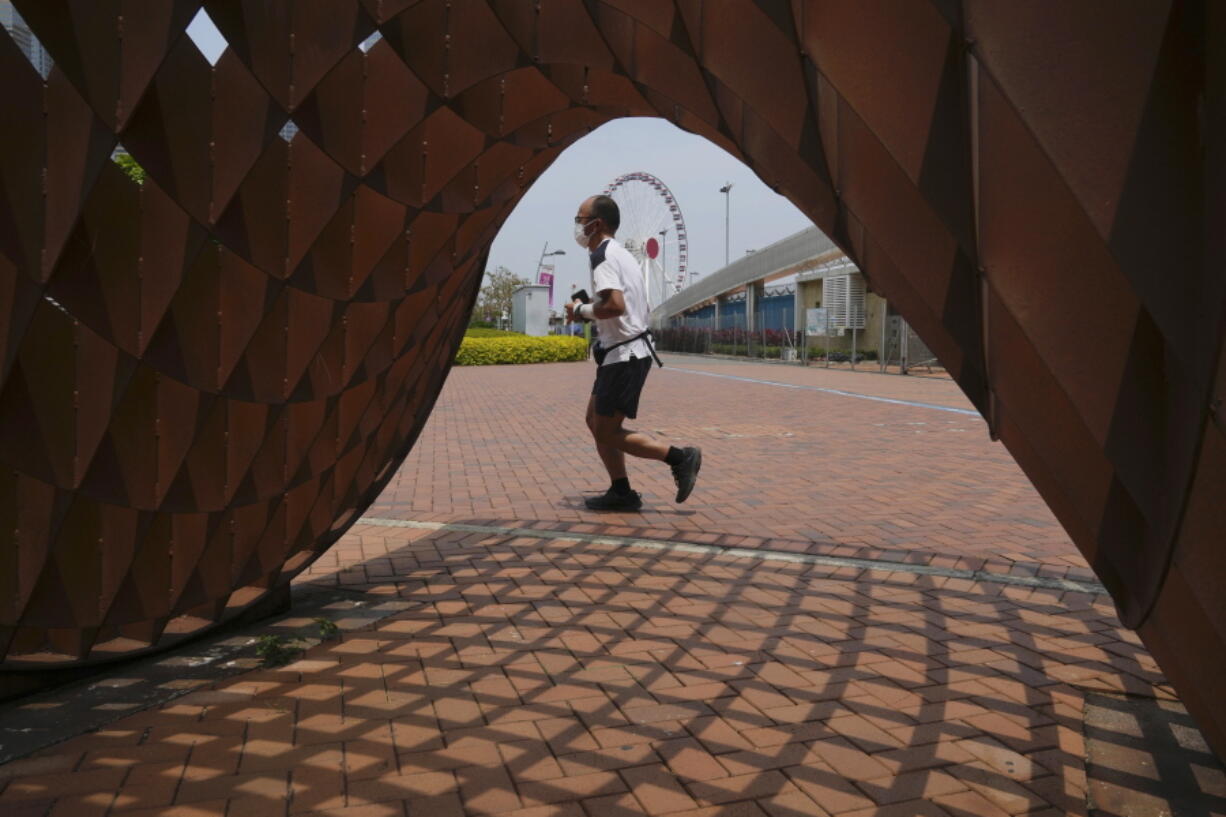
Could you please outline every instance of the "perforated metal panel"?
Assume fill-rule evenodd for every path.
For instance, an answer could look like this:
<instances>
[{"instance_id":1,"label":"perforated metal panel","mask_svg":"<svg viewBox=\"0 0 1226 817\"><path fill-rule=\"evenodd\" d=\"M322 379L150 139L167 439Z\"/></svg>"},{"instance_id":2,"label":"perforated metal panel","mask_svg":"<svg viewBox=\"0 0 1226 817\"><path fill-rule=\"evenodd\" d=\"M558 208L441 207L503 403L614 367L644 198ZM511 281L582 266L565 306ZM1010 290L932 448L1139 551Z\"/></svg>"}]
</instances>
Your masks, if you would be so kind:
<instances>
[{"instance_id":1,"label":"perforated metal panel","mask_svg":"<svg viewBox=\"0 0 1226 817\"><path fill-rule=\"evenodd\" d=\"M8 35L0 36L0 315L0 586L0 647L7 665L82 661L127 653L222 619L290 580L356 519L411 447L437 396L470 309L491 240L524 189L575 139L616 116L661 115L729 150L809 215L925 339L1038 487L1219 747L1226 744L1226 645L1222 594L1226 377L1221 355L1226 255L1224 12L1220 3L1098 0L1013 3L946 0L646 2L478 0L209 0L204 6L232 47L212 66L184 34L200 0L20 0L15 5L56 63L45 81ZM108 158L120 142L149 174L140 187ZM289 119L300 129L288 143L278 135Z\"/></svg>"}]
</instances>

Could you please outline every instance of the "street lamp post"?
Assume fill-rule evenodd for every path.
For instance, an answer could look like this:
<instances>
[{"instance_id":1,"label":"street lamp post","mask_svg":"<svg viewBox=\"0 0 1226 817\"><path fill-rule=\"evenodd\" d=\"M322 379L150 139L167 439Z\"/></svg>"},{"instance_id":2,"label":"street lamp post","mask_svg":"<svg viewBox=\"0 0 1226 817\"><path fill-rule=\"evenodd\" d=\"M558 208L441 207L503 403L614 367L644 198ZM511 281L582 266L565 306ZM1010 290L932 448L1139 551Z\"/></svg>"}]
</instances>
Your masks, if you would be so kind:
<instances>
[{"instance_id":1,"label":"street lamp post","mask_svg":"<svg viewBox=\"0 0 1226 817\"><path fill-rule=\"evenodd\" d=\"M547 252L548 242L546 241L543 247L541 256L538 260L538 264L533 283L541 283L540 277L544 258L559 255L565 255L565 251L561 249L556 250L552 252ZM549 288L549 298L550 306L552 306L553 290L552 279Z\"/></svg>"},{"instance_id":2,"label":"street lamp post","mask_svg":"<svg viewBox=\"0 0 1226 817\"><path fill-rule=\"evenodd\" d=\"M730 263L729 251L730 213L730 192L734 184L728 181L724 186L720 188L720 192L725 194L726 202L725 259L725 267Z\"/></svg>"},{"instance_id":3,"label":"street lamp post","mask_svg":"<svg viewBox=\"0 0 1226 817\"><path fill-rule=\"evenodd\" d=\"M552 252L547 252L548 242L546 241L542 250L536 273L536 280L534 283L539 282L539 275L544 258L547 257L566 254L565 250L559 249Z\"/></svg>"}]
</instances>

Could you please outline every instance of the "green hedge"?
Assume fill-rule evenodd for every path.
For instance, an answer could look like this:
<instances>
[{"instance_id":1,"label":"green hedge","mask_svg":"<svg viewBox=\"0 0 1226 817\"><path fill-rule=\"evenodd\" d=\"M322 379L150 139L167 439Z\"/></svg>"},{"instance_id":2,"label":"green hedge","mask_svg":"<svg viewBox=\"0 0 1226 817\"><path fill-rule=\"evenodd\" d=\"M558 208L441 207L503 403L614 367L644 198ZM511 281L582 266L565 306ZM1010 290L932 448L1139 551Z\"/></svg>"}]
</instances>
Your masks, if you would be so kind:
<instances>
[{"instance_id":1,"label":"green hedge","mask_svg":"<svg viewBox=\"0 0 1226 817\"><path fill-rule=\"evenodd\" d=\"M566 336L552 336L534 337L519 335L502 337L464 337L455 360L456 365L486 365L536 363L568 361L584 361L587 357L587 342L581 338Z\"/></svg>"},{"instance_id":2,"label":"green hedge","mask_svg":"<svg viewBox=\"0 0 1226 817\"><path fill-rule=\"evenodd\" d=\"M715 354L747 356L748 348L744 342L739 344L712 344L711 353ZM776 359L782 357L782 346L763 346L755 344L754 349L754 356Z\"/></svg>"},{"instance_id":3,"label":"green hedge","mask_svg":"<svg viewBox=\"0 0 1226 817\"><path fill-rule=\"evenodd\" d=\"M523 336L518 333L494 328L480 327L474 327L470 326L465 333L465 337L492 337Z\"/></svg>"},{"instance_id":4,"label":"green hedge","mask_svg":"<svg viewBox=\"0 0 1226 817\"><path fill-rule=\"evenodd\" d=\"M711 344L710 353L720 355L746 356L748 352L747 345L742 344ZM783 350L788 347L754 345L754 356L770 359L781 359ZM871 361L877 361L878 357L876 350L858 350L856 354L856 362ZM848 362L851 356L850 351L831 351L829 356L830 362ZM824 349L819 346L811 346L809 352L809 360L822 360L825 356ZM797 355L801 354L801 350L797 348Z\"/></svg>"}]
</instances>

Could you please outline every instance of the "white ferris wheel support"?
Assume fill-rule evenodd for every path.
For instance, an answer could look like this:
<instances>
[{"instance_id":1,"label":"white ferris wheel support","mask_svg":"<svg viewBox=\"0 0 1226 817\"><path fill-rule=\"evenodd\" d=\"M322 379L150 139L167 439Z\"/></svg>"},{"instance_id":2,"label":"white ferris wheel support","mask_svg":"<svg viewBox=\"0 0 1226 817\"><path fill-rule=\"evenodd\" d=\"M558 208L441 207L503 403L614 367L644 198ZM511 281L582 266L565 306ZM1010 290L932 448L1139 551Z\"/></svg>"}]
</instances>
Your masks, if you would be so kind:
<instances>
[{"instance_id":1,"label":"white ferris wheel support","mask_svg":"<svg viewBox=\"0 0 1226 817\"><path fill-rule=\"evenodd\" d=\"M657 177L649 173L638 171L618 176L603 192L617 202L622 218L617 234L618 240L635 256L643 270L650 306L657 306L684 286L688 267L688 235L681 209L667 185Z\"/></svg>"}]
</instances>

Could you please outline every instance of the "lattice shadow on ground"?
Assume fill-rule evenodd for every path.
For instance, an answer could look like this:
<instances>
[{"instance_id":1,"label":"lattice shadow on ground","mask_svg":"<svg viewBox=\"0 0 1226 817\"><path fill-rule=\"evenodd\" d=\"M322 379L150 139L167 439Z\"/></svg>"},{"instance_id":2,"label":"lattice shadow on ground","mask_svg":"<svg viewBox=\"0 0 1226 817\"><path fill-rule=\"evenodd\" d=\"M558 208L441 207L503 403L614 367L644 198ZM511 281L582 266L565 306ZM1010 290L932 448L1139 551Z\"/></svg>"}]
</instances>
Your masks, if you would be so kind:
<instances>
[{"instance_id":1,"label":"lattice shadow on ground","mask_svg":"<svg viewBox=\"0 0 1226 817\"><path fill-rule=\"evenodd\" d=\"M316 579L411 603L413 607L334 643L317 646L292 665L237 677L6 767L10 779L0 799L9 806L106 798L130 808L184 804L262 814L288 798L292 814L370 805L370 814L503 814L538 806L549 817L702 811L703 816L887 815L906 804L919 814L1085 813L1086 791L1083 703L1086 690L1174 698L1146 652L1118 623L1107 598L919 576L532 538L399 529L404 545L365 565L361 583L353 570Z\"/></svg>"}]
</instances>

